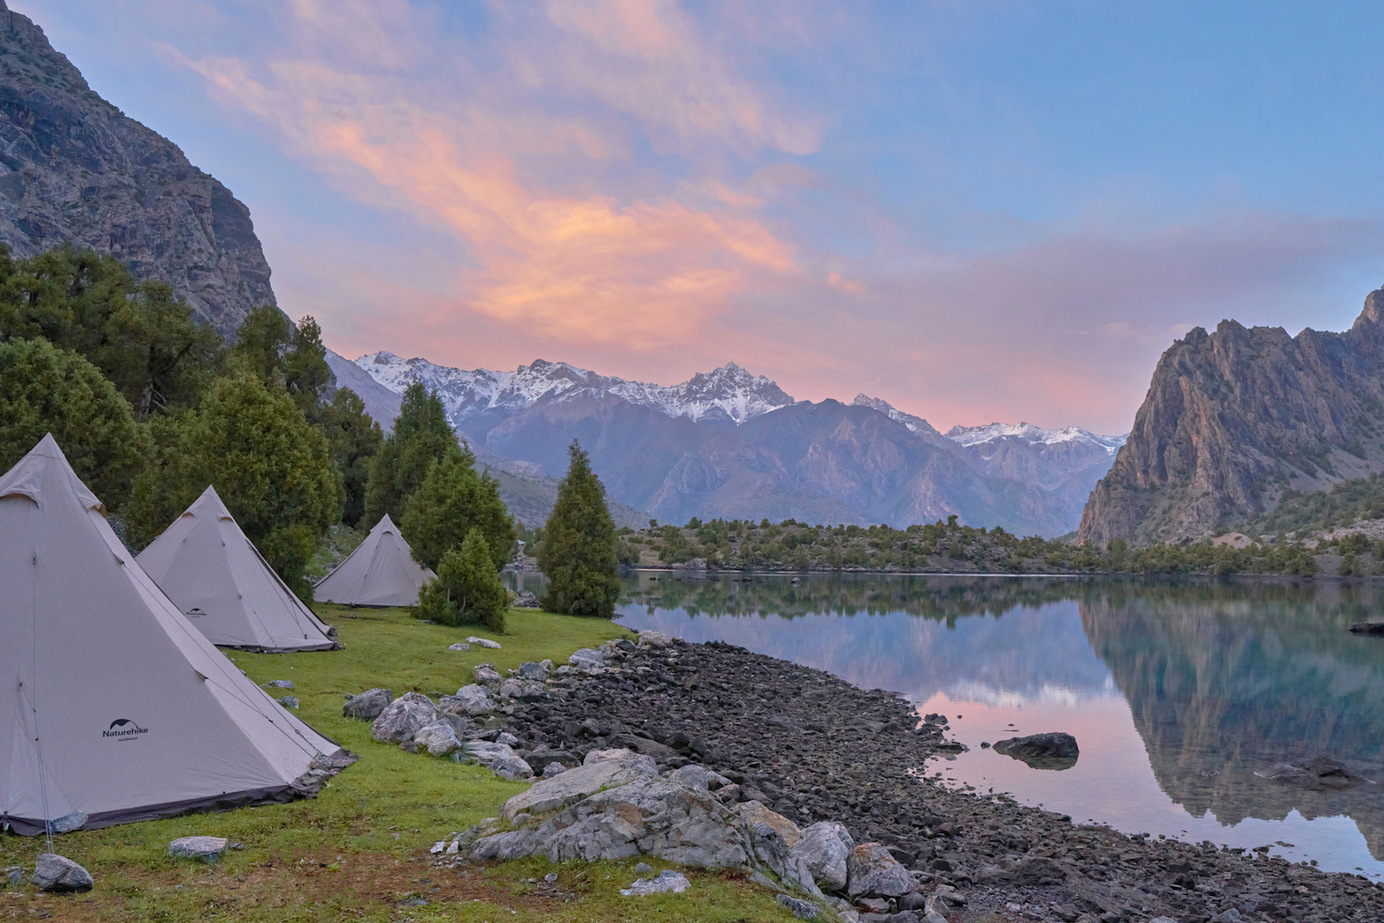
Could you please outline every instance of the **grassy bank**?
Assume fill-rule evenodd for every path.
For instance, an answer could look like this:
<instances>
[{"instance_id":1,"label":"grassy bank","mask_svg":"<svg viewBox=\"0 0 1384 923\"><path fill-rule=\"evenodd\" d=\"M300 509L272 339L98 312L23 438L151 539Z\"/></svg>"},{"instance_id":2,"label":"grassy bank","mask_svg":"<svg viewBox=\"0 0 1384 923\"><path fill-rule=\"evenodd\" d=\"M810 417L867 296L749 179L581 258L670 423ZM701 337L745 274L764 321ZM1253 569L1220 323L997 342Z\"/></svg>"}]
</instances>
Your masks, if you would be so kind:
<instances>
[{"instance_id":1,"label":"grassy bank","mask_svg":"<svg viewBox=\"0 0 1384 923\"><path fill-rule=\"evenodd\" d=\"M361 757L312 800L216 814L202 814L58 836L55 849L87 867L96 878L96 890L79 896L43 896L30 886L0 891L0 919L32 919L42 914L65 921L339 921L621 920L637 916L689 921L786 920L792 918L765 893L734 875L692 874L695 893L645 898L635 908L617 892L636 878L629 863L554 866L537 859L487 869L434 869L426 849L443 836L497 813L502 802L527 786L501 780L482 768L405 752L369 738L369 724L341 717L343 695L376 686L437 696L469 682L475 664L488 660L503 669L548 657L560 662L573 650L627 634L611 622L513 609L505 635L419 623L400 610L354 610L324 606L323 617L338 628L345 650L287 655L229 654L256 681L291 680L305 720ZM187 835L221 836L241 845L215 867L172 860L165 855L170 840ZM44 840L0 834L0 867L19 865L30 871ZM471 633L496 638L502 650L448 651L448 645ZM542 881L550 871L559 874L556 883Z\"/></svg>"}]
</instances>

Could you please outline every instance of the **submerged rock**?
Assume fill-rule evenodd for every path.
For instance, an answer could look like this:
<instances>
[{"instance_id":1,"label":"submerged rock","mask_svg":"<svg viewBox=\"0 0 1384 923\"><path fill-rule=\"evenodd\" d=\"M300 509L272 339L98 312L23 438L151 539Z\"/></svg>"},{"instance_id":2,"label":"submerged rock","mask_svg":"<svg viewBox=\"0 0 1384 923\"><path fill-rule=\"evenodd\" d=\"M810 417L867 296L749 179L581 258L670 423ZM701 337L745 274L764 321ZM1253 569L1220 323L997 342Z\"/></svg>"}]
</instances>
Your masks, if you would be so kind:
<instances>
[{"instance_id":1,"label":"submerged rock","mask_svg":"<svg viewBox=\"0 0 1384 923\"><path fill-rule=\"evenodd\" d=\"M1255 774L1268 780L1316 791L1350 789L1358 784L1374 784L1371 780L1351 770L1340 761L1326 757L1316 757L1297 764L1283 762Z\"/></svg>"}]
</instances>

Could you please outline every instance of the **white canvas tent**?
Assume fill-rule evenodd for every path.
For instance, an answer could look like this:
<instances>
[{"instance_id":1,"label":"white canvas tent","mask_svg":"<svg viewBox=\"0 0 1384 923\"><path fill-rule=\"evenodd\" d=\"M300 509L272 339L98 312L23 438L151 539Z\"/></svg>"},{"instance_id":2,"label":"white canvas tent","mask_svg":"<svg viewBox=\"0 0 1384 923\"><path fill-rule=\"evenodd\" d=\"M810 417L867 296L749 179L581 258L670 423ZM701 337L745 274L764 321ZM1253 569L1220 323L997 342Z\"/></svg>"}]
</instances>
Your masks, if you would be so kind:
<instances>
[{"instance_id":1,"label":"white canvas tent","mask_svg":"<svg viewBox=\"0 0 1384 923\"><path fill-rule=\"evenodd\" d=\"M410 606L417 602L420 589L436 577L432 571L419 565L412 557L412 551L386 513L357 549L315 587L313 596L317 601L359 606Z\"/></svg>"},{"instance_id":2,"label":"white canvas tent","mask_svg":"<svg viewBox=\"0 0 1384 923\"><path fill-rule=\"evenodd\" d=\"M271 652L327 650L338 646L325 625L292 593L250 542L211 486L167 529L135 558L142 568L207 638L219 646Z\"/></svg>"},{"instance_id":3,"label":"white canvas tent","mask_svg":"<svg viewBox=\"0 0 1384 923\"><path fill-rule=\"evenodd\" d=\"M350 755L282 708L197 631L148 577L106 523L100 501L80 481L50 435L0 479L0 826L25 834L99 826L202 810L286 800L320 785L326 774L350 761Z\"/></svg>"}]
</instances>

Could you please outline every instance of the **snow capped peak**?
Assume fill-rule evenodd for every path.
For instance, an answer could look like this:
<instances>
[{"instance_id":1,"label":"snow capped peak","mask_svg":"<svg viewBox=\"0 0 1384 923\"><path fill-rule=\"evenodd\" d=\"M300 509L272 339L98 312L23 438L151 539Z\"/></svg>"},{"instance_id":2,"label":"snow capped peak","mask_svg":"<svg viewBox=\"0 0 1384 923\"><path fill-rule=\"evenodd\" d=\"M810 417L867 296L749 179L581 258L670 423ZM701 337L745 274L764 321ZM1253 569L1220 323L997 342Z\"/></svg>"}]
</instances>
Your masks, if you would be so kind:
<instances>
[{"instance_id":1,"label":"snow capped peak","mask_svg":"<svg viewBox=\"0 0 1384 923\"><path fill-rule=\"evenodd\" d=\"M967 447L985 444L1008 438L1014 438L1030 444L1052 445L1062 443L1081 443L1100 446L1112 455L1124 444L1127 436L1107 436L1095 434L1075 426L1066 427L1058 430L1047 430L1025 422L1015 424L993 423L981 426L955 426L946 433L947 438Z\"/></svg>"},{"instance_id":2,"label":"snow capped peak","mask_svg":"<svg viewBox=\"0 0 1384 923\"><path fill-rule=\"evenodd\" d=\"M891 419L901 423L912 432L923 435L940 436L937 430L923 418L898 410L882 399L876 398L860 393L852 400L852 406L859 406L868 408L884 414Z\"/></svg>"},{"instance_id":3,"label":"snow capped peak","mask_svg":"<svg viewBox=\"0 0 1384 923\"><path fill-rule=\"evenodd\" d=\"M420 358L404 360L385 351L357 358L356 363L382 385L399 393L417 380L440 395L454 424L465 418L494 409L517 412L541 400L564 400L580 395L610 394L674 417L686 417L694 421L720 417L737 424L795 402L768 378L753 375L731 362L709 373L699 373L680 385L664 386L605 376L561 362L538 359L511 372L480 369L470 371L444 367Z\"/></svg>"}]
</instances>

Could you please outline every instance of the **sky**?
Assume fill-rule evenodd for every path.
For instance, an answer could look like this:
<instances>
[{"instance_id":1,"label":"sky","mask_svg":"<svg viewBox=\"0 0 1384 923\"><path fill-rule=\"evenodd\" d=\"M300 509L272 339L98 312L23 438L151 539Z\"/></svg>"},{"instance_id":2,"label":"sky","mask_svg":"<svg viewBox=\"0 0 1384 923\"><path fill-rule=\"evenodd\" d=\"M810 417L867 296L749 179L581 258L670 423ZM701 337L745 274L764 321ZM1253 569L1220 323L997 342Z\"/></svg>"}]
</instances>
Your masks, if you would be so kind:
<instances>
[{"instance_id":1,"label":"sky","mask_svg":"<svg viewBox=\"0 0 1384 923\"><path fill-rule=\"evenodd\" d=\"M1384 273L1384 66L1384 4L926 0L825 4L813 0L440 2L391 0L10 0L10 7L33 18L106 100L173 141L249 206L284 311L318 319L327 345L350 358L380 349L462 368L510 369L539 358L667 385L732 361L804 399L879 397L940 427L1021 421L1117 434L1129 430L1160 353L1190 329L1232 317L1247 325L1345 330Z\"/></svg>"}]
</instances>

